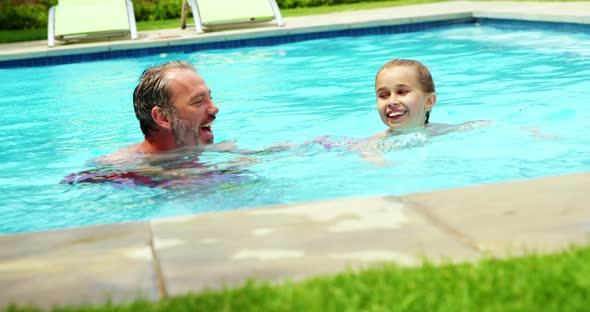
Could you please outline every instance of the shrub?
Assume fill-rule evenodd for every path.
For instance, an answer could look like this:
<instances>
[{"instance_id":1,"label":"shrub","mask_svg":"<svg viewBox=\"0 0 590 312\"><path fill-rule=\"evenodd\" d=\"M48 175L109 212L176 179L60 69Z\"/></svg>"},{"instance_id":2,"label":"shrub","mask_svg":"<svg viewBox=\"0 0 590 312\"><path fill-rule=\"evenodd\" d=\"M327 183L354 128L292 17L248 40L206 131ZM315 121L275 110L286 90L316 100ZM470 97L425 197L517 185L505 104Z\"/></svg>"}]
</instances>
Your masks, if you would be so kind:
<instances>
[{"instance_id":1,"label":"shrub","mask_svg":"<svg viewBox=\"0 0 590 312\"><path fill-rule=\"evenodd\" d=\"M134 8L135 16L137 21L149 21L171 19L180 17L181 13L182 1L180 0L145 0L143 1L134 1Z\"/></svg>"},{"instance_id":2,"label":"shrub","mask_svg":"<svg viewBox=\"0 0 590 312\"><path fill-rule=\"evenodd\" d=\"M52 6L57 4L58 0L0 0L0 29L9 30L39 28L43 28L47 27L48 10ZM182 2L181 0L133 0L134 10L137 21L147 21L171 19L180 17Z\"/></svg>"},{"instance_id":3,"label":"shrub","mask_svg":"<svg viewBox=\"0 0 590 312\"><path fill-rule=\"evenodd\" d=\"M51 0L38 0L40 1L32 0L27 1L21 0L0 0L0 29L29 29L46 27L47 21L48 8L56 3L57 0L49 1Z\"/></svg>"},{"instance_id":4,"label":"shrub","mask_svg":"<svg viewBox=\"0 0 590 312\"><path fill-rule=\"evenodd\" d=\"M0 29L20 29L43 28L47 27L47 16L49 7L56 5L58 0L0 0ZM151 21L178 18L181 14L182 0L133 0L135 16L137 21ZM310 7L317 6L350 3L367 1L369 0L276 0L280 8ZM190 9L188 14L190 15Z\"/></svg>"},{"instance_id":5,"label":"shrub","mask_svg":"<svg viewBox=\"0 0 590 312\"><path fill-rule=\"evenodd\" d=\"M306 7L310 7L327 5L342 4L348 3L363 2L368 0L310 0L277 0L277 4L278 4L280 8L287 8ZM375 1L380 1L378 0L372 0Z\"/></svg>"}]
</instances>

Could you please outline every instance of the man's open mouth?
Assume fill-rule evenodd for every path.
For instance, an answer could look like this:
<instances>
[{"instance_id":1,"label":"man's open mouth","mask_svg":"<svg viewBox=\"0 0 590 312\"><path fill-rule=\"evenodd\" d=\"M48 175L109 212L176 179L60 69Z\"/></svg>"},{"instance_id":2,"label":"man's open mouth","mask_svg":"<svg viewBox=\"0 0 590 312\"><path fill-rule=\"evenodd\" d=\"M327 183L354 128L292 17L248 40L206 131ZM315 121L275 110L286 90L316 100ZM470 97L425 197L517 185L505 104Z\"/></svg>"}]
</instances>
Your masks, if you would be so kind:
<instances>
[{"instance_id":1,"label":"man's open mouth","mask_svg":"<svg viewBox=\"0 0 590 312\"><path fill-rule=\"evenodd\" d=\"M201 129L202 131L211 132L211 125L206 125L208 126L202 126Z\"/></svg>"},{"instance_id":2,"label":"man's open mouth","mask_svg":"<svg viewBox=\"0 0 590 312\"><path fill-rule=\"evenodd\" d=\"M212 143L214 136L214 135L211 128L212 123L210 123L200 127L200 136L203 142L205 142Z\"/></svg>"}]
</instances>

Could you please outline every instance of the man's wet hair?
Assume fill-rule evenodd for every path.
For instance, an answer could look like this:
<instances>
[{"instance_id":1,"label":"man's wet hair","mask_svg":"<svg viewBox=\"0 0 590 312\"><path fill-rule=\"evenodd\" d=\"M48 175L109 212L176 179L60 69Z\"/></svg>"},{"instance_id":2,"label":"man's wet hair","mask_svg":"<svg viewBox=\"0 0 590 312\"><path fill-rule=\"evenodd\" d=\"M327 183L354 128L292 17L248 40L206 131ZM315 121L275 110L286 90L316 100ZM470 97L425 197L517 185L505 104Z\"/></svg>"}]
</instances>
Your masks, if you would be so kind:
<instances>
[{"instance_id":1,"label":"man's wet hair","mask_svg":"<svg viewBox=\"0 0 590 312\"><path fill-rule=\"evenodd\" d=\"M170 88L168 79L166 77L171 70L191 70L196 72L195 67L190 63L183 61L171 61L161 65L152 67L145 69L140 77L139 82L133 93L133 103L136 116L139 121L141 130L147 140L150 140L153 132L157 131L156 124L152 117L151 112L153 107L158 106L162 109L163 113L172 118L176 112L175 108L172 102L172 93Z\"/></svg>"}]
</instances>

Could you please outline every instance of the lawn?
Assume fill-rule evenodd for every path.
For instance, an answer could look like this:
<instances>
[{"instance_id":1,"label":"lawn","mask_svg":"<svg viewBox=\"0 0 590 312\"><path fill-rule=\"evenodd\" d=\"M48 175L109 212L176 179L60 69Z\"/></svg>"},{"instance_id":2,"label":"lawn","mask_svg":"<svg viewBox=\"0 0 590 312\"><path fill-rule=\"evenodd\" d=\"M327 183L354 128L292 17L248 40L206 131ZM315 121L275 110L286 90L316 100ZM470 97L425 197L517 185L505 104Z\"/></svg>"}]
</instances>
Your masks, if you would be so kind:
<instances>
[{"instance_id":1,"label":"lawn","mask_svg":"<svg viewBox=\"0 0 590 312\"><path fill-rule=\"evenodd\" d=\"M55 308L54 311L573 311L588 311L590 292L590 247L573 247L558 254L544 255L532 254L522 257L499 260L488 258L475 263L433 265L428 263L418 268L405 268L392 264L384 264L357 272L351 271L332 276L318 277L297 283L287 282L276 286L260 283L250 282L240 288L204 292L168 298L154 303L140 300L130 304ZM5 311L41 311L32 307L13 307L8 307Z\"/></svg>"},{"instance_id":2,"label":"lawn","mask_svg":"<svg viewBox=\"0 0 590 312\"><path fill-rule=\"evenodd\" d=\"M281 9L281 15L285 17L306 16L310 15L325 14L337 12L380 8L425 3L442 2L448 0L389 0L387 1L374 1L327 6L303 8ZM181 18L168 20L149 22L146 21L138 22L137 25L139 31L144 30L149 30L171 28L179 27ZM192 20L187 19L187 23L192 23Z\"/></svg>"},{"instance_id":3,"label":"lawn","mask_svg":"<svg viewBox=\"0 0 590 312\"><path fill-rule=\"evenodd\" d=\"M443 2L449 0L388 0L384 1L370 1L357 3L343 4L327 6L303 8L281 9L282 17L290 17L323 14L346 11L362 10L398 6L426 3ZM47 31L44 27L43 29L36 29L13 31L15 30L0 30L0 43L6 43L27 41L36 40L47 40ZM179 18L175 19L154 21L143 21L137 22L137 27L138 31L154 30L158 29L175 28L179 27L181 23ZM551 2L554 1L569 2L582 1L584 0L515 0L519 1ZM188 24L192 23L192 19L187 19Z\"/></svg>"},{"instance_id":4,"label":"lawn","mask_svg":"<svg viewBox=\"0 0 590 312\"><path fill-rule=\"evenodd\" d=\"M27 30L0 30L0 43L7 43L28 41L37 40L47 40L47 29L29 29Z\"/></svg>"},{"instance_id":5,"label":"lawn","mask_svg":"<svg viewBox=\"0 0 590 312\"><path fill-rule=\"evenodd\" d=\"M444 0L390 0L388 1L373 1L357 3L318 7L286 9L281 10L282 17L300 16L322 14L345 11L358 10L388 7L422 3L440 2ZM36 40L47 40L47 31L44 27L43 29L20 30L21 31L0 30L0 43L6 43L27 41ZM154 21L143 21L137 22L137 27L138 31L172 28L180 27L180 18L175 19ZM192 19L187 19L188 24L192 23Z\"/></svg>"}]
</instances>

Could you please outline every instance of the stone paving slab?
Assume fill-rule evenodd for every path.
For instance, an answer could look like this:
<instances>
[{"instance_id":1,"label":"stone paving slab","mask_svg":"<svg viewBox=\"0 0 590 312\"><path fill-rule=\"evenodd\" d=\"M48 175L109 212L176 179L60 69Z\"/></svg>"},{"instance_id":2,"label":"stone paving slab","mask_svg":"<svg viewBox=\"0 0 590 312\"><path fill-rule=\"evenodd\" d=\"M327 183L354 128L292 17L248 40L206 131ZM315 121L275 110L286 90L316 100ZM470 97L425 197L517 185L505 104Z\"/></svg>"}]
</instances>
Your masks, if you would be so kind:
<instances>
[{"instance_id":1,"label":"stone paving slab","mask_svg":"<svg viewBox=\"0 0 590 312\"><path fill-rule=\"evenodd\" d=\"M104 303L109 297L115 302L124 302L140 297L155 300L170 295L177 295L204 289L237 286L252 278L263 281L275 282L300 279L364 267L384 261L410 266L419 265L424 257L436 262L457 262L474 260L487 255L517 255L525 251L554 252L573 244L588 244L590 235L590 208L584 198L590 184L590 173L576 174L454 189L395 197L350 198L327 201L246 209L156 220L150 222L106 225L81 228L0 236L0 308L11 302L43 306L86 303Z\"/></svg>"},{"instance_id":2,"label":"stone paving slab","mask_svg":"<svg viewBox=\"0 0 590 312\"><path fill-rule=\"evenodd\" d=\"M308 203L205 214L153 221L154 244L168 294L175 295L207 288L242 285L249 278L266 281L298 280L319 274L335 273L350 268L356 268L380 261L393 261L403 265L419 265L425 256L434 261L459 261L476 259L479 255L477 251L441 231L395 197L370 197Z\"/></svg>"},{"instance_id":3,"label":"stone paving slab","mask_svg":"<svg viewBox=\"0 0 590 312\"><path fill-rule=\"evenodd\" d=\"M66 305L88 303L105 303L109 298L114 302L125 302L141 297L151 300L160 298L157 287L149 244L150 234L148 223L127 223L62 230L0 236L0 310L10 303L16 303L20 305L33 304L47 308L53 305Z\"/></svg>"},{"instance_id":4,"label":"stone paving slab","mask_svg":"<svg viewBox=\"0 0 590 312\"><path fill-rule=\"evenodd\" d=\"M403 196L407 205L424 213L435 223L440 223L441 227L465 241L470 242L480 250L498 256L519 254L526 251L555 252L573 244L584 245L590 243L590 204L586 197L590 189L590 173L575 174L489 185L484 185Z\"/></svg>"}]
</instances>

